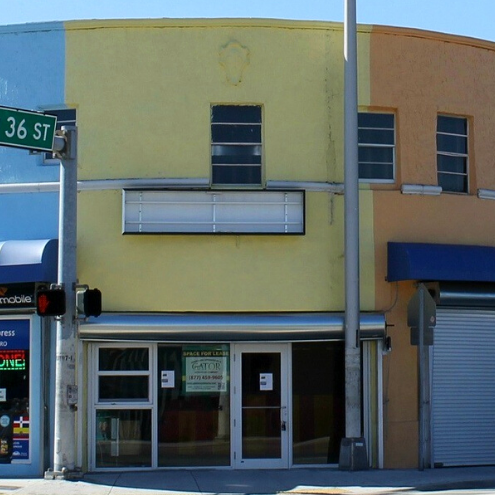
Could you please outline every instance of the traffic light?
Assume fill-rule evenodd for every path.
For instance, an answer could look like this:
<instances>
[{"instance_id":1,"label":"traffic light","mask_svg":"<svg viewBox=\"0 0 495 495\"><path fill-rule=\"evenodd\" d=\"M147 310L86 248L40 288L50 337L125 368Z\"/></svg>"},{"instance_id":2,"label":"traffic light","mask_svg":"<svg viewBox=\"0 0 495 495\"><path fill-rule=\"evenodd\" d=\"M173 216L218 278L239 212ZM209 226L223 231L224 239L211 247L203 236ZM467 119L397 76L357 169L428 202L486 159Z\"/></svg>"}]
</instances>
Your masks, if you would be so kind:
<instances>
[{"instance_id":1,"label":"traffic light","mask_svg":"<svg viewBox=\"0 0 495 495\"><path fill-rule=\"evenodd\" d=\"M66 295L64 289L39 289L36 293L36 304L37 314L40 316L63 316L66 312Z\"/></svg>"},{"instance_id":2,"label":"traffic light","mask_svg":"<svg viewBox=\"0 0 495 495\"><path fill-rule=\"evenodd\" d=\"M102 296L101 291L95 288L96 289L85 289L83 297L83 311L86 317L93 316L97 317L101 314L102 310Z\"/></svg>"}]
</instances>

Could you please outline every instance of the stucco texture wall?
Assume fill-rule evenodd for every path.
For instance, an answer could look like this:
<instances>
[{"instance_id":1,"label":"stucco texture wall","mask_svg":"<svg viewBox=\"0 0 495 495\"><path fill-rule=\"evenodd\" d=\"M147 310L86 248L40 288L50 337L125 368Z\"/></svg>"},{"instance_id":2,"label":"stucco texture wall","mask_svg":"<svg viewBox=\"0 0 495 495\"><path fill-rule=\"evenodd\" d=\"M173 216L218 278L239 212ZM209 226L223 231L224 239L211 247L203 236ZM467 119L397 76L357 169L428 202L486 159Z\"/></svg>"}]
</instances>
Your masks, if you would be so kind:
<instances>
[{"instance_id":1,"label":"stucco texture wall","mask_svg":"<svg viewBox=\"0 0 495 495\"><path fill-rule=\"evenodd\" d=\"M65 34L63 23L45 23L47 24L14 25L0 27L0 105L4 106L39 111L47 108L62 107L65 102ZM58 234L58 193L9 194L0 194L0 210L4 213L0 225L0 241L12 239L33 239L56 238ZM0 184L31 183L57 181L59 177L59 166L43 166L41 155L31 155L25 150L0 146Z\"/></svg>"},{"instance_id":2,"label":"stucco texture wall","mask_svg":"<svg viewBox=\"0 0 495 495\"><path fill-rule=\"evenodd\" d=\"M384 426L385 466L393 468L413 467L417 465L418 414L417 393L417 348L410 345L407 323L407 305L415 290L413 282L387 283L386 277L387 241L394 241L486 245L495 245L494 203L476 198L476 188L495 188L494 161L491 147L495 118L492 111L495 97L495 47L483 42L423 32L377 28L371 36L371 106L395 110L397 117L397 181L394 190L375 188L373 201L376 272L376 308L386 312L393 344L393 352L384 358ZM469 163L470 195L445 194L435 197L402 195L399 190L401 183L436 185L436 119L438 113L466 116L469 122Z\"/></svg>"},{"instance_id":3,"label":"stucco texture wall","mask_svg":"<svg viewBox=\"0 0 495 495\"><path fill-rule=\"evenodd\" d=\"M67 23L67 100L78 106L79 179L210 177L210 105L226 103L260 104L263 109L263 180L342 181L343 61L342 29L328 24L267 21L163 21ZM79 193L79 280L98 286L104 294L104 310L181 311L310 311L343 309L343 198L319 192L306 194L306 236L121 236L121 195L120 191ZM374 265L371 196L365 190L363 201L367 206L363 223L363 263ZM231 68L221 54L235 43L245 55L244 63L237 70L237 82L228 79ZM365 269L363 304L371 309L374 303L374 269ZM360 49L368 66L368 42L366 35Z\"/></svg>"},{"instance_id":4,"label":"stucco texture wall","mask_svg":"<svg viewBox=\"0 0 495 495\"><path fill-rule=\"evenodd\" d=\"M137 172L140 177L210 177L210 105L218 103L262 104L264 114L264 158L266 179L309 180L335 180L336 144L341 142L342 86L340 37L327 30L241 25L225 23L197 24L192 22L186 25L178 23L146 23L89 25L74 23L67 24L67 98L80 106L78 117L81 139L92 144L80 150L79 175L81 179L135 177ZM221 57L222 50L234 41L246 50L246 60L238 84L229 83Z\"/></svg>"}]
</instances>

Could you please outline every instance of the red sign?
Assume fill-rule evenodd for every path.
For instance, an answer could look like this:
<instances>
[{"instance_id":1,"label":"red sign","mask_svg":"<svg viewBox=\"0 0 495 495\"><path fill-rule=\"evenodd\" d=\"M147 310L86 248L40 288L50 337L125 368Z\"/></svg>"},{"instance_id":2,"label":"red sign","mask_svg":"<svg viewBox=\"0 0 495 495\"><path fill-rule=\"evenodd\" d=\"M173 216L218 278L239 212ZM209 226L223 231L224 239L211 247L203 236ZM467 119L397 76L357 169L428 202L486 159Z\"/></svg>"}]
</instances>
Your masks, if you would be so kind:
<instances>
[{"instance_id":1,"label":"red sign","mask_svg":"<svg viewBox=\"0 0 495 495\"><path fill-rule=\"evenodd\" d=\"M4 350L0 352L0 371L5 371L26 370L26 358L24 350Z\"/></svg>"}]
</instances>

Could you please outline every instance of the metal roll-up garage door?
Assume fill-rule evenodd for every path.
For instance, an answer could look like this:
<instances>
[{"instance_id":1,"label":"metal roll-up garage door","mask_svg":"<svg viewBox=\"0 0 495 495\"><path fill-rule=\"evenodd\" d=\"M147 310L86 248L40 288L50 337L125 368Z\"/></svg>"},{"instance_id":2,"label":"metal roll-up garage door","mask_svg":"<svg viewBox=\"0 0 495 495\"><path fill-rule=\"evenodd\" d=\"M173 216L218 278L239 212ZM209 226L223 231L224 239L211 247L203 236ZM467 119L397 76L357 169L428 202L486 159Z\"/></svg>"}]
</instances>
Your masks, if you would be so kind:
<instances>
[{"instance_id":1,"label":"metal roll-up garage door","mask_svg":"<svg viewBox=\"0 0 495 495\"><path fill-rule=\"evenodd\" d=\"M495 311L485 311L438 308L437 313L437 323L434 333L432 380L432 422L433 462L437 466L495 465Z\"/></svg>"}]
</instances>

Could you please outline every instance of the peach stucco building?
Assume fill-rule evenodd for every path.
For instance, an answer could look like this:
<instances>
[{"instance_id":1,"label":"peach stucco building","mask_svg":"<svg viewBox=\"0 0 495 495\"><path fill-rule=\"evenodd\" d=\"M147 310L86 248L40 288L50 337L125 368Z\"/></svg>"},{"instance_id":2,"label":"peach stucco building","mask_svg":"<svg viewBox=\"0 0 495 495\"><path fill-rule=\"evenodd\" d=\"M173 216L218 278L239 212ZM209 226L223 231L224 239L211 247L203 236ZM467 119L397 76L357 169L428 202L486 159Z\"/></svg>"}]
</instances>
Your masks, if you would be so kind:
<instances>
[{"instance_id":1,"label":"peach stucco building","mask_svg":"<svg viewBox=\"0 0 495 495\"><path fill-rule=\"evenodd\" d=\"M415 280L392 280L387 271L387 242L422 243L494 247L495 234L494 209L491 192L495 189L494 161L493 154L495 55L493 43L415 30L373 27L370 42L370 105L368 111L391 111L396 117L396 177L393 185L373 185L376 310L385 310L394 351L384 358L384 422L385 464L392 467L411 466L417 462L417 451L403 447L418 443L417 348L410 345L407 324L407 304L415 289ZM438 324L442 324L442 353L452 355L452 363L436 353L435 345L431 348L432 370L432 413L431 420L433 463L459 462L448 458L465 456L465 463L477 464L483 455L477 454L493 432L489 425L494 419L493 413L488 413L493 395L491 365L471 367L472 362L490 361L493 354L494 315L488 301L493 288L492 253L477 262L477 251L467 249L446 260L450 254L447 246L444 251L427 253L417 264L420 271L428 263L449 265L442 275L429 273L427 268L417 276L428 282L457 282L456 291L476 296L459 298L440 311ZM442 183L438 173L439 136L437 129L438 116L453 116L466 127L465 138L457 136L464 148L449 150L454 159L457 151L464 157L464 169L451 169L463 177L462 188L450 191L434 189ZM439 377L444 372L451 374L451 389L441 405L435 395L445 388ZM471 421L484 423L475 434L471 430ZM448 324L450 314L457 309L461 312ZM479 412L477 403L488 400ZM456 416L455 410L463 410L463 415ZM483 330L484 322L493 330ZM464 327L456 332L454 328L458 324ZM490 446L487 456L494 456Z\"/></svg>"}]
</instances>

